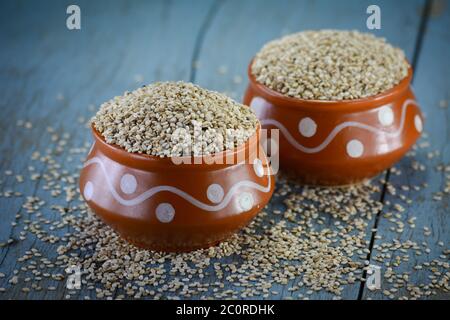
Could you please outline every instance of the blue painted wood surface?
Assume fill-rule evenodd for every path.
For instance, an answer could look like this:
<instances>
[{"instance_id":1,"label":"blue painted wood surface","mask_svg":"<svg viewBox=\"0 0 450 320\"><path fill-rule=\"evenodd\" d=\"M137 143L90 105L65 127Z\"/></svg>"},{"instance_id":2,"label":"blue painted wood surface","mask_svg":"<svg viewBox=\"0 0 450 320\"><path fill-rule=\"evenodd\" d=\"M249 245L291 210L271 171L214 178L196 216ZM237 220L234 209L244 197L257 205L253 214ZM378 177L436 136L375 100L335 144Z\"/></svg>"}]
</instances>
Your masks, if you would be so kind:
<instances>
[{"instance_id":1,"label":"blue painted wood surface","mask_svg":"<svg viewBox=\"0 0 450 320\"><path fill-rule=\"evenodd\" d=\"M52 144L45 130L49 124L58 132L70 132L69 147L74 147L90 141L90 134L78 120L93 115L90 107L142 84L160 80L190 80L210 89L226 92L237 100L241 99L246 83L246 73L248 62L264 43L283 34L307 29L330 28L367 30L365 25L367 5L375 3L382 8L382 30L374 32L405 50L410 62L416 56L415 92L427 116L426 130L433 148L441 150L441 156L433 161L449 164L450 159L449 110L438 107L439 101L450 98L448 75L450 71L446 62L450 53L450 11L448 3L432 14L425 28L421 28L421 13L426 1L255 1L198 1L194 3L178 1L77 1L82 10L82 31L70 31L65 28L66 3L58 1L5 1L0 4L0 106L6 116L0 117L0 173L10 169L16 174L26 174L30 156L35 151L45 152ZM442 250L439 241L449 244L449 221L448 196L439 201L434 201L433 196L442 186L445 174L438 173L431 167L418 175L409 169L413 160L427 161L427 150L420 149L413 158L405 158L396 166L404 173L400 177L392 173L387 177L398 185L410 185L425 182L429 185L408 207L405 221L411 216L417 216L416 229L411 229L406 222L405 231L400 235L390 230L391 225L384 215L389 205L372 221L367 234L367 242L375 235L389 240L398 239L429 243L430 255L440 255ZM56 285L58 290L25 293L7 283L14 270L20 268L15 261L26 251L34 248L54 256L54 248L31 237L24 240L0 249L0 271L8 276L0 279L0 286L9 289L4 293L0 293L0 299L50 299L63 298L67 292L63 283L50 281L44 285ZM16 214L28 215L22 207L23 197L0 198L0 242L19 237L19 228L11 226ZM12 176L6 177L2 174L0 191L17 190L29 195L34 193L49 202L67 206L63 199L55 200L40 190L38 181L19 183ZM345 288L342 297L348 299L387 298L376 292L369 292L361 281ZM270 298L276 299L294 297L288 289L295 281L274 287ZM29 120L33 123L33 129L27 130L15 126L18 119ZM274 197L269 208L283 208L283 197ZM410 271L420 258L411 257L410 262L400 267ZM331 299L332 294L317 292L309 297L320 299ZM429 226L433 232L431 237L423 238L423 226ZM47 219L55 218L58 213L49 210L42 212ZM413 274L412 282L421 283L423 274ZM374 195L385 201L393 201L388 194ZM448 293L439 293L430 298L448 298ZM81 298L90 293L83 289L75 297ZM37 164L36 172L44 170L45 164ZM377 224L378 230L372 234L369 230ZM67 159L67 151L59 159ZM375 250L370 255L371 259L377 255ZM418 39L422 39L422 46L417 45ZM394 295L401 298L402 291ZM73 169L79 164L73 161Z\"/></svg>"},{"instance_id":2,"label":"blue painted wood surface","mask_svg":"<svg viewBox=\"0 0 450 320\"><path fill-rule=\"evenodd\" d=\"M426 117L425 124L426 137L422 138L417 144L423 148L417 148L412 155L403 159L395 166L402 174L391 174L389 182L397 186L408 186L403 190L398 188L396 197L387 192L384 203L392 203L386 205L380 218L377 234L380 238L375 240L375 248L372 253L372 258L379 254L382 248L376 245L385 242L396 240L403 242L409 241L417 243L419 250L408 250L409 261L402 262L399 267L395 268L393 263L396 256L402 256L406 253L399 250L394 251L390 260L390 267L409 274L409 283L419 287L430 282L428 277L433 275L426 263L435 259L449 262L448 256L444 254L450 243L449 231L450 225L450 214L449 197L433 199L445 188L445 180L449 173L439 170L437 166L450 164L450 109L442 105L442 101L448 101L450 96L450 83L448 77L450 73L450 66L445 62L450 53L450 10L435 6L436 13L429 21L417 62L413 87L419 103ZM389 221L386 213L400 214L399 220L405 223L404 231L400 234L392 230L398 228L397 224ZM413 202L400 201L405 210L402 214L391 205L398 202L401 194ZM365 297L376 299L382 298L380 291L365 291ZM413 169L414 162L427 165L427 169L422 172ZM382 286L386 291L393 286L384 279ZM414 186L422 186L425 182L428 186L417 192L413 191ZM445 276L445 271L438 266L433 266L442 272L442 276L436 277L437 282ZM449 298L449 294L434 294L434 298ZM407 290L403 288L394 294L401 297ZM432 289L422 288L420 291L434 293ZM408 220L416 218L413 229ZM386 272L387 266L383 265L382 274ZM437 156L431 156L436 150L440 152ZM443 253L446 259L439 258ZM380 263L372 260L375 265ZM415 269L417 265L420 269Z\"/></svg>"}]
</instances>

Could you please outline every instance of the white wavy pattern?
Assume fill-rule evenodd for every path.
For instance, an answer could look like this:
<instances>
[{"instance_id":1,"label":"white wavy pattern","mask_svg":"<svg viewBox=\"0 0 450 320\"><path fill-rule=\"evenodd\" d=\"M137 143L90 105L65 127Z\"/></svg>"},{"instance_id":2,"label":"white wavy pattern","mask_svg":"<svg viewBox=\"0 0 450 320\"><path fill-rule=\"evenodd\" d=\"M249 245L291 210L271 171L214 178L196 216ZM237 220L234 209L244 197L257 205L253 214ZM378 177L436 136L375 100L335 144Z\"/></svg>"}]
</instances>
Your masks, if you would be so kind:
<instances>
[{"instance_id":1,"label":"white wavy pattern","mask_svg":"<svg viewBox=\"0 0 450 320\"><path fill-rule=\"evenodd\" d=\"M295 138L291 135L287 128L277 120L271 119L262 120L261 123L263 125L272 125L277 127L283 134L288 141L292 145L297 149L303 152L308 153L316 153L321 151L326 148L329 144L336 136L339 132L348 127L354 127L362 129L378 134L382 134L393 137L397 136L402 132L404 127L406 114L406 110L409 105L417 105L416 101L412 99L408 99L403 103L402 108L401 119L399 128L395 131L388 131L377 128L363 123L357 122L352 121L344 122L336 126L332 131L320 145L311 148L304 146L297 142Z\"/></svg>"},{"instance_id":2,"label":"white wavy pattern","mask_svg":"<svg viewBox=\"0 0 450 320\"><path fill-rule=\"evenodd\" d=\"M116 201L125 206L134 206L139 204L150 198L157 193L165 191L174 193L197 207L206 211L218 211L226 207L235 193L237 192L239 188L244 187L252 188L265 193L269 192L271 187L271 178L270 174L267 175L268 179L267 186L262 186L252 181L247 180L241 181L232 186L219 204L215 205L211 205L201 202L182 190L172 186L164 185L153 187L142 193L138 196L129 200L122 198L115 189L108 176L107 171L103 163L97 156L85 162L84 167L94 164L98 164L100 167L106 179L109 191L110 191Z\"/></svg>"}]
</instances>

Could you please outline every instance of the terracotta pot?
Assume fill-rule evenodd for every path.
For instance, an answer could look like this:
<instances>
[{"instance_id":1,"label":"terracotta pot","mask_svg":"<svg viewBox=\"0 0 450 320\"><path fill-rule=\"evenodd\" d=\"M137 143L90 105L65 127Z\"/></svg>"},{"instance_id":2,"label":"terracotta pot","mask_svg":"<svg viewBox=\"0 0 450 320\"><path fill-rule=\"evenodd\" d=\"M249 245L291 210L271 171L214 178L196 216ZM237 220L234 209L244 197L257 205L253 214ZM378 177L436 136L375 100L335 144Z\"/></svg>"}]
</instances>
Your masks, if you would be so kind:
<instances>
[{"instance_id":1,"label":"terracotta pot","mask_svg":"<svg viewBox=\"0 0 450 320\"><path fill-rule=\"evenodd\" d=\"M263 128L270 129L279 129L279 153L280 169L294 173L303 183L319 185L342 185L355 183L371 178L391 166L401 158L419 137L423 129L423 118L410 86L412 75L411 67L408 76L393 88L375 96L361 99L338 101L305 100L287 97L257 82L251 72L251 63L248 68L249 84L244 99L244 104L251 106L260 120Z\"/></svg>"},{"instance_id":2,"label":"terracotta pot","mask_svg":"<svg viewBox=\"0 0 450 320\"><path fill-rule=\"evenodd\" d=\"M161 251L187 251L212 246L229 237L247 224L269 201L274 189L274 176L262 149L259 145L259 131L244 144L232 151L222 152L209 157L181 158L192 163L175 164L171 158L161 158L147 155L130 153L117 146L107 144L97 130L93 129L94 142L80 175L80 191L87 203L96 214L128 241L140 247Z\"/></svg>"}]
</instances>

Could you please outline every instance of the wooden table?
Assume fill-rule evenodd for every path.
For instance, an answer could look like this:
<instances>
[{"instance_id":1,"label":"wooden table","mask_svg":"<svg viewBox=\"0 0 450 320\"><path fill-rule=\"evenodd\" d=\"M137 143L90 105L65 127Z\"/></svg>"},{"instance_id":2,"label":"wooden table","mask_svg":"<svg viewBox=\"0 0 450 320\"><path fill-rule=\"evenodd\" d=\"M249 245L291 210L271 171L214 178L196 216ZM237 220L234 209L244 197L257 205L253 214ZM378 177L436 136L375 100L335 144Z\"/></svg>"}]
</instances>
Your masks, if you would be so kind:
<instances>
[{"instance_id":1,"label":"wooden table","mask_svg":"<svg viewBox=\"0 0 450 320\"><path fill-rule=\"evenodd\" d=\"M25 175L33 152L44 152L48 146L43 138L48 125L71 134L70 145L77 146L91 139L89 131L79 122L92 116L92 107L145 83L161 80L187 80L208 88L225 92L240 101L246 85L246 71L248 62L264 43L283 34L308 29L333 28L366 30L366 8L371 4L379 4L382 14L382 29L373 31L405 51L415 70L414 89L426 117L425 129L432 149L441 150L438 156L429 161L427 151L419 149L414 159L423 163L433 163L419 174L411 170L411 159L404 159L395 167L409 174L397 176L389 171L383 174L391 184L411 186L425 182L429 185L406 209L405 221L409 216L418 216L414 230L406 222L402 235L392 231L382 211L371 222L377 230L371 235L369 259L373 257L378 238L427 242L431 249L427 256L414 257L400 267L411 272L415 264L442 254L442 242L448 250L450 213L448 194L439 200L432 199L445 183L445 173L434 170L435 164L450 164L450 111L443 104L450 99L450 63L450 3L446 1L278 1L272 0L178 1L72 1L81 7L81 30L67 30L66 25L66 1L14 1L0 3L0 111L0 153L1 191L16 190L28 195L39 193L39 180L20 183L12 176L4 176L6 170ZM32 247L50 253L55 248L28 236L24 241L17 241L0 249L0 271L7 276L0 279L0 286L8 289L0 295L0 299L59 299L65 296L64 284L57 287L57 291L25 293L8 283L13 271L21 267L16 259ZM0 197L0 242L17 237L21 226L11 226L16 214L22 212L23 197ZM346 299L386 299L380 291L369 291L362 281L344 289L342 297ZM279 299L291 296L286 286L280 286L271 298ZM423 282L427 274L412 272L411 281L418 284ZM18 120L32 121L33 128L28 129L15 125ZM385 203L391 199L385 184L379 197ZM310 298L329 299L332 295L317 291ZM430 299L449 299L449 292L438 292ZM53 198L42 193L41 198L52 204ZM430 228L430 236L424 236L423 226ZM45 218L52 219L52 213L43 211ZM78 299L87 294L81 290ZM37 166L37 173L45 169Z\"/></svg>"}]
</instances>

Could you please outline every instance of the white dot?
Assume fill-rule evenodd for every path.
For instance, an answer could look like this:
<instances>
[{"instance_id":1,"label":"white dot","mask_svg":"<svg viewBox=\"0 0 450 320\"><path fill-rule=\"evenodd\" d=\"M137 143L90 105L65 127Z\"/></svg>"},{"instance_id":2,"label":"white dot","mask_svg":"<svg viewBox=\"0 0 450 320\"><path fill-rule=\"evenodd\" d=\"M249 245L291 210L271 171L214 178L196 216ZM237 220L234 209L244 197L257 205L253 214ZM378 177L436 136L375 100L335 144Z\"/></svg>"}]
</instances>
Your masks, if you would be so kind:
<instances>
[{"instance_id":1,"label":"white dot","mask_svg":"<svg viewBox=\"0 0 450 320\"><path fill-rule=\"evenodd\" d=\"M126 175L123 175L120 181L120 187L123 193L124 192L126 194L131 194L135 192L137 187L137 181L136 179L133 175L129 174L124 174Z\"/></svg>"},{"instance_id":2,"label":"white dot","mask_svg":"<svg viewBox=\"0 0 450 320\"><path fill-rule=\"evenodd\" d=\"M253 108L254 107L256 107L260 105L260 100L263 98L258 97L254 96L256 97L253 97L251 101L249 106Z\"/></svg>"},{"instance_id":3,"label":"white dot","mask_svg":"<svg viewBox=\"0 0 450 320\"><path fill-rule=\"evenodd\" d=\"M384 106L378 110L378 118L380 122L383 126L387 126L391 125L394 121L394 114L390 106Z\"/></svg>"},{"instance_id":4,"label":"white dot","mask_svg":"<svg viewBox=\"0 0 450 320\"><path fill-rule=\"evenodd\" d=\"M224 196L224 191L222 187L218 184L212 184L208 187L207 192L207 196L210 201L214 203L220 203L222 200Z\"/></svg>"},{"instance_id":5,"label":"white dot","mask_svg":"<svg viewBox=\"0 0 450 320\"><path fill-rule=\"evenodd\" d=\"M249 210L253 207L254 201L252 194L248 192L244 192L239 195L238 202L240 207L244 212Z\"/></svg>"},{"instance_id":6,"label":"white dot","mask_svg":"<svg viewBox=\"0 0 450 320\"><path fill-rule=\"evenodd\" d=\"M315 134L317 129L317 125L315 122L315 121L308 117L306 117L301 120L298 127L301 134L306 137L311 137Z\"/></svg>"},{"instance_id":7,"label":"white dot","mask_svg":"<svg viewBox=\"0 0 450 320\"><path fill-rule=\"evenodd\" d=\"M357 158L361 156L362 155L364 151L364 147L362 143L358 140L355 139L348 142L346 148L348 155L353 158Z\"/></svg>"},{"instance_id":8,"label":"white dot","mask_svg":"<svg viewBox=\"0 0 450 320\"><path fill-rule=\"evenodd\" d=\"M250 104L250 107L255 108L259 108L267 105L268 104L266 100L263 98L255 96L252 100Z\"/></svg>"},{"instance_id":9,"label":"white dot","mask_svg":"<svg viewBox=\"0 0 450 320\"><path fill-rule=\"evenodd\" d=\"M88 181L85 185L83 193L84 197L87 201L91 200L94 192L94 187L92 182L90 181Z\"/></svg>"},{"instance_id":10,"label":"white dot","mask_svg":"<svg viewBox=\"0 0 450 320\"><path fill-rule=\"evenodd\" d=\"M422 132L423 128L423 125L421 117L418 115L416 115L414 119L414 124L416 129L419 133Z\"/></svg>"},{"instance_id":11,"label":"white dot","mask_svg":"<svg viewBox=\"0 0 450 320\"><path fill-rule=\"evenodd\" d=\"M160 203L156 209L156 216L159 221L163 223L167 223L173 220L173 219L175 215L175 210L171 204L167 203Z\"/></svg>"},{"instance_id":12,"label":"white dot","mask_svg":"<svg viewBox=\"0 0 450 320\"><path fill-rule=\"evenodd\" d=\"M253 166L255 173L258 177L262 177L264 174L264 170L262 162L260 159L255 159L253 163Z\"/></svg>"},{"instance_id":13,"label":"white dot","mask_svg":"<svg viewBox=\"0 0 450 320\"><path fill-rule=\"evenodd\" d=\"M263 98L255 96L252 100L250 104L250 106L255 112L258 117L262 116L266 108L271 106L272 105Z\"/></svg>"}]
</instances>

